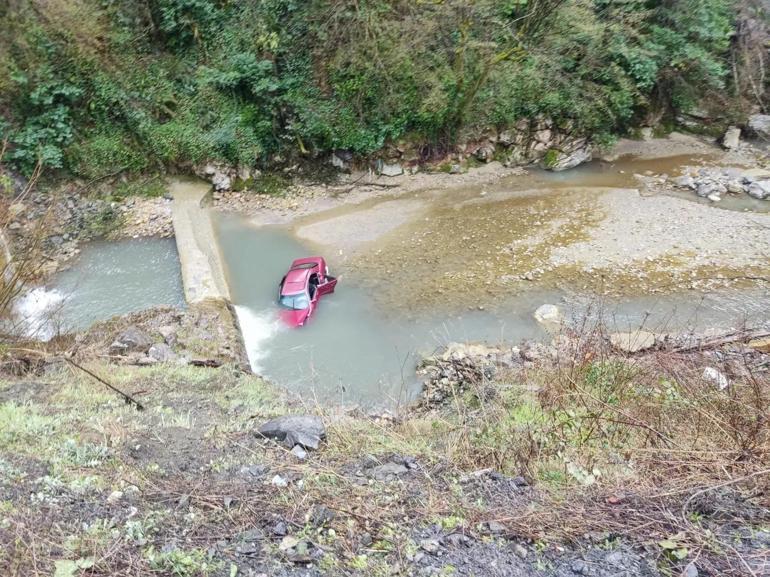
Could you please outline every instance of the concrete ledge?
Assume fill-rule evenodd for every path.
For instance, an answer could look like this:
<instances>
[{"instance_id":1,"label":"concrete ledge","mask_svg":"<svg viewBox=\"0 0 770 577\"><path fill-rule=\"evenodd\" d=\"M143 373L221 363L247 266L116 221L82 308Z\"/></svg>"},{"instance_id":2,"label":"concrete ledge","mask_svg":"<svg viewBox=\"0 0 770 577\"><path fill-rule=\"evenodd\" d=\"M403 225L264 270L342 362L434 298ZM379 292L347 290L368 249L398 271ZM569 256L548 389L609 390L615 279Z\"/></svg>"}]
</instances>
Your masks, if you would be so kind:
<instances>
[{"instance_id":1,"label":"concrete ledge","mask_svg":"<svg viewBox=\"0 0 770 577\"><path fill-rule=\"evenodd\" d=\"M211 188L209 184L199 180L188 179L171 181L168 192L173 196L172 217L186 300L191 305L205 301L216 300L231 302L220 251L216 241L210 214L202 205Z\"/></svg>"}]
</instances>

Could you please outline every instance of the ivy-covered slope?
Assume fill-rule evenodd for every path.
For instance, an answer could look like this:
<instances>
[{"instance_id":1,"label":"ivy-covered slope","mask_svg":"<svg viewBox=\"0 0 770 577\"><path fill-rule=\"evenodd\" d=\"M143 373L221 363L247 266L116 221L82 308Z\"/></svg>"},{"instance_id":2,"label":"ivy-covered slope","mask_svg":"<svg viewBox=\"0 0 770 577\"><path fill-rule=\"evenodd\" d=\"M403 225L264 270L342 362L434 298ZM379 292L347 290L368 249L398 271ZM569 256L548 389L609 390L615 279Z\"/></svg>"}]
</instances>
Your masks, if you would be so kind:
<instances>
[{"instance_id":1,"label":"ivy-covered slope","mask_svg":"<svg viewBox=\"0 0 770 577\"><path fill-rule=\"evenodd\" d=\"M517 0L251 0L8 0L0 5L0 105L2 138L9 140L5 160L28 173L39 159L62 174L91 179L119 173L139 173L183 167L209 159L247 166L267 165L280 159L344 148L365 155L402 138L420 146L425 154L444 151L456 141L491 127L503 128L523 117L548 116L561 126L602 140L643 120L669 118L707 97L711 104L737 115L749 105L731 85L735 80L735 30L741 19L763 17L750 0Z\"/></svg>"}]
</instances>

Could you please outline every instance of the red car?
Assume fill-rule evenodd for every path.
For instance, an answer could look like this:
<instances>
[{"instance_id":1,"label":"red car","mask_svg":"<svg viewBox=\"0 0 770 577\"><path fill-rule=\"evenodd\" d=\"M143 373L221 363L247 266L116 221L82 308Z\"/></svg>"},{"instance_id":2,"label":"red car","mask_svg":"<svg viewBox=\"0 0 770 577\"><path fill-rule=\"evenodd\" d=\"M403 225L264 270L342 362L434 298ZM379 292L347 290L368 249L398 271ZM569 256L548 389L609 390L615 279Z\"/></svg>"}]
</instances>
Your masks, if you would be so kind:
<instances>
[{"instance_id":1,"label":"red car","mask_svg":"<svg viewBox=\"0 0 770 577\"><path fill-rule=\"evenodd\" d=\"M283 321L290 326L294 327L304 325L316 308L320 296L334 292L337 281L336 277L329 276L325 260L321 257L310 257L295 260L287 273L280 282L278 302L282 308L280 315Z\"/></svg>"}]
</instances>

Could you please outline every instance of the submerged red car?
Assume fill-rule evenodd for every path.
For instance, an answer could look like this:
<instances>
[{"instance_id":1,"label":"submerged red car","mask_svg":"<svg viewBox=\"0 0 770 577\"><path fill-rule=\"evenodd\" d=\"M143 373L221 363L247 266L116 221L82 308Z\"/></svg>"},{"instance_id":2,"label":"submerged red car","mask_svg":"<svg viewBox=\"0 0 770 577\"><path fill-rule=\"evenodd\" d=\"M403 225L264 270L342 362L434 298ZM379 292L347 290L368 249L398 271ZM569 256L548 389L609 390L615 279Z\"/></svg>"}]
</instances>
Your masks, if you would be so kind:
<instances>
[{"instance_id":1,"label":"submerged red car","mask_svg":"<svg viewBox=\"0 0 770 577\"><path fill-rule=\"evenodd\" d=\"M281 319L290 326L294 327L304 325L312 314L317 306L320 296L334 292L338 280L330 275L324 258L316 256L294 260L287 273L280 282L278 302L282 309L280 313Z\"/></svg>"}]
</instances>

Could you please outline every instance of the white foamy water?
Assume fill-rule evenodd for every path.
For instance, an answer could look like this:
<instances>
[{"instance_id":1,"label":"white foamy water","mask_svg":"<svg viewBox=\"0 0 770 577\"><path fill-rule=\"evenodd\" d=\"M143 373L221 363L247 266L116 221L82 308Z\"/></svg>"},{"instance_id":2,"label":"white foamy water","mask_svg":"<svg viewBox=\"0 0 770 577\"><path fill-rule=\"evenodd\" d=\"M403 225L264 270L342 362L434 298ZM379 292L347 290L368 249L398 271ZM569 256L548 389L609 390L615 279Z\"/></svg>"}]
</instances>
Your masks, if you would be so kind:
<instances>
[{"instance_id":1,"label":"white foamy water","mask_svg":"<svg viewBox=\"0 0 770 577\"><path fill-rule=\"evenodd\" d=\"M64 295L59 290L53 289L49 290L44 287L36 287L18 298L13 309L17 329L26 336L45 341L49 340L57 334L59 327L58 313L60 312L65 299Z\"/></svg>"},{"instance_id":2,"label":"white foamy water","mask_svg":"<svg viewBox=\"0 0 770 577\"><path fill-rule=\"evenodd\" d=\"M282 329L275 310L265 310L258 313L247 306L235 305L234 308L236 312L249 362L253 372L260 373L263 369L261 362L268 354L268 349L265 345Z\"/></svg>"}]
</instances>

